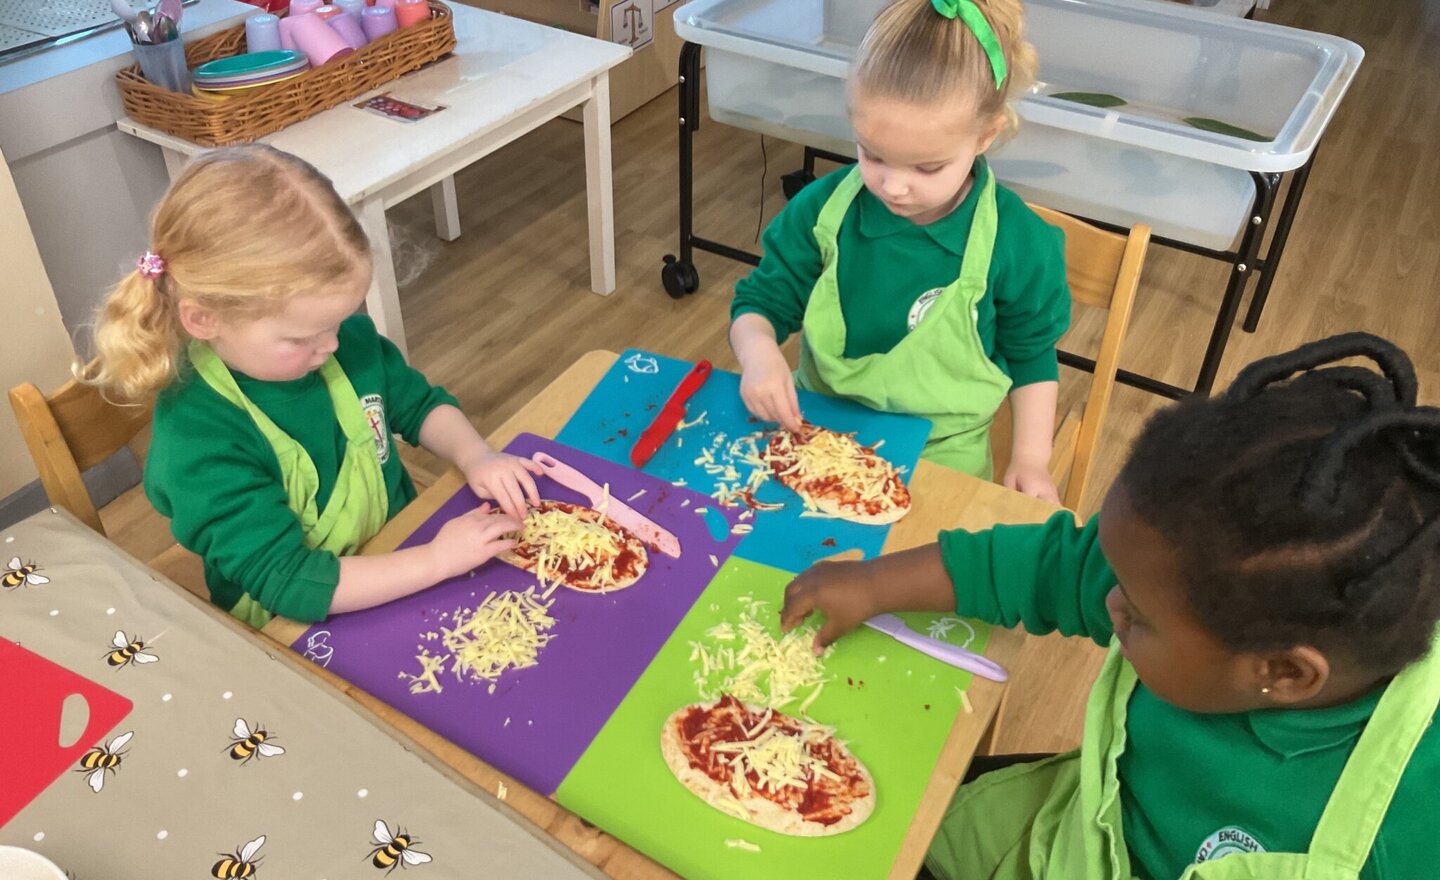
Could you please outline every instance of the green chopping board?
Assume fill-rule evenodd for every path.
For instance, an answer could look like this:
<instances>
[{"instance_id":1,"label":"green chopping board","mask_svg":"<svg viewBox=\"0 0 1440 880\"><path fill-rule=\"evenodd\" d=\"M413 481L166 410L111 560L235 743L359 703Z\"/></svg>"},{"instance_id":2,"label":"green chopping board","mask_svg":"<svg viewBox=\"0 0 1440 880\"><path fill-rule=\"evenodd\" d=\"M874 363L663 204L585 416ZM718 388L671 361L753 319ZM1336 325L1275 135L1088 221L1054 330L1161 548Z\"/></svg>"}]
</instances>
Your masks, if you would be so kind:
<instances>
[{"instance_id":1,"label":"green chopping board","mask_svg":"<svg viewBox=\"0 0 1440 880\"><path fill-rule=\"evenodd\" d=\"M800 838L777 834L734 818L704 803L676 780L660 754L659 739L664 722L676 709L701 700L693 679L692 640L713 644L705 632L722 621L737 622L745 607L741 595L770 603L758 617L778 636L778 611L790 573L734 557L728 560L557 790L556 801L686 878L886 877L903 841L956 716L966 717L956 689L969 687L971 674L937 662L863 626L840 640L825 664L830 680L808 711L813 720L832 726L873 775L877 794L876 811L853 831L827 838ZM990 627L974 622L970 649L983 652ZM937 615L904 615L921 632ZM946 638L965 645L971 631L960 624ZM726 844L739 839L759 847L758 853ZM783 709L794 713L800 699Z\"/></svg>"}]
</instances>

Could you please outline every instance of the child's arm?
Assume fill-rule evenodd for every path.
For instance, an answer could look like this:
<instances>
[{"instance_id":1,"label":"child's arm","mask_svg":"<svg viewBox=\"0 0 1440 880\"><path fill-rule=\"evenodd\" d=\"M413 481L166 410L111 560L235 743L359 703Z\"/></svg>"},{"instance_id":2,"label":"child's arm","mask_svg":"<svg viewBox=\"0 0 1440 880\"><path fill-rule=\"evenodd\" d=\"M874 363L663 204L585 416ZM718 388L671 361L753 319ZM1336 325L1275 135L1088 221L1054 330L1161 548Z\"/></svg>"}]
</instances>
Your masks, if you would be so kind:
<instances>
[{"instance_id":1,"label":"child's arm","mask_svg":"<svg viewBox=\"0 0 1440 880\"><path fill-rule=\"evenodd\" d=\"M999 526L976 534L959 530L942 532L938 543L864 562L818 563L787 586L781 617L782 628L788 631L817 610L827 617L816 639L819 649L876 614L887 611L948 611L1007 627L1019 624L1034 635L1052 632L1088 636L1105 646L1113 634L1113 624L1105 608L1105 596L1117 583L1098 542L1098 517L1080 527L1069 512L1059 512L1041 525Z\"/></svg>"},{"instance_id":2,"label":"child's arm","mask_svg":"<svg viewBox=\"0 0 1440 880\"><path fill-rule=\"evenodd\" d=\"M780 350L774 328L768 319L756 313L744 313L735 318L730 330L730 341L742 369L741 394L748 410L758 418L777 423L791 431L800 429L801 415L794 380L788 363Z\"/></svg>"},{"instance_id":3,"label":"child's arm","mask_svg":"<svg viewBox=\"0 0 1440 880\"><path fill-rule=\"evenodd\" d=\"M521 528L520 522L509 516L492 513L486 503L479 509L450 520L428 544L371 556L349 556L339 558L339 580L328 610L329 614L366 609L406 596L477 567L515 546L515 540L504 537Z\"/></svg>"},{"instance_id":4,"label":"child's arm","mask_svg":"<svg viewBox=\"0 0 1440 880\"><path fill-rule=\"evenodd\" d=\"M534 462L496 451L487 444L460 409L443 403L431 410L422 423L419 432L420 443L426 449L454 464L465 476L471 488L481 497L494 499L508 516L520 520L524 518L527 504L538 505L540 501L533 475L541 474L541 469Z\"/></svg>"},{"instance_id":5,"label":"child's arm","mask_svg":"<svg viewBox=\"0 0 1440 880\"><path fill-rule=\"evenodd\" d=\"M821 208L844 175L840 174L812 183L795 196L766 228L763 239L764 258L752 273L737 283L731 309L732 323L729 338L742 369L741 397L752 414L792 430L798 429L802 418L791 370L779 347L789 336L801 330L807 302L824 265L813 233Z\"/></svg>"},{"instance_id":6,"label":"child's arm","mask_svg":"<svg viewBox=\"0 0 1440 880\"><path fill-rule=\"evenodd\" d=\"M1050 475L1049 466L1052 453L1059 382L1043 381L1018 387L1010 394L1013 422L1011 458L1002 482L1006 487L1052 503L1059 503L1058 491Z\"/></svg>"}]
</instances>

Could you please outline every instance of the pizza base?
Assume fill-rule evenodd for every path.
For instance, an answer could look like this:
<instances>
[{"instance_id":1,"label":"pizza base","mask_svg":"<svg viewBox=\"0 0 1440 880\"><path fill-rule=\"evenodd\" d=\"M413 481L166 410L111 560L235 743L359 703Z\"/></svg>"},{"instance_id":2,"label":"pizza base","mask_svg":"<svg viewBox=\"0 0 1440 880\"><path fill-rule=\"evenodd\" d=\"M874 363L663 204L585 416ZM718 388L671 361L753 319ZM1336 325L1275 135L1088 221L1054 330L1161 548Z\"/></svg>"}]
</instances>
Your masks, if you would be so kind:
<instances>
[{"instance_id":1,"label":"pizza base","mask_svg":"<svg viewBox=\"0 0 1440 880\"><path fill-rule=\"evenodd\" d=\"M592 509L560 502L544 501L540 509L557 507L568 508L593 514L604 524L624 537L626 547L639 558L634 575L618 577L613 585L607 585L603 589L598 586L580 586L575 584L571 575L559 575L562 587L587 594L611 593L631 587L647 573L649 558L644 542L607 517ZM538 569L538 559L526 557L517 552L522 544L513 549L502 553L497 558L504 562L533 574Z\"/></svg>"},{"instance_id":2,"label":"pizza base","mask_svg":"<svg viewBox=\"0 0 1440 880\"><path fill-rule=\"evenodd\" d=\"M715 803L724 795L737 799L748 816L745 821L770 831L791 836L810 837L834 836L852 830L867 820L874 810L876 799L874 780L865 766L855 759L869 789L868 796L850 802L851 812L831 825L810 821L770 800L759 796L737 797L725 786L691 765L676 730L681 719L694 707L707 708L710 704L691 704L683 707L667 718L661 733L661 751L669 768L679 782L699 798L722 812L735 818L741 818Z\"/></svg>"},{"instance_id":3,"label":"pizza base","mask_svg":"<svg viewBox=\"0 0 1440 880\"><path fill-rule=\"evenodd\" d=\"M844 504L840 500L825 494L816 494L807 487L805 476L798 474L776 475L777 480L800 496L803 501L821 513L846 521L867 525L887 525L898 521L907 515L911 507L911 499L907 489L906 503L902 506L893 506L876 514L857 510ZM808 442L809 437L822 432L842 436L831 430L807 424L802 432L791 432L795 443ZM894 471L893 465L877 453L872 453L876 459L883 461Z\"/></svg>"}]
</instances>

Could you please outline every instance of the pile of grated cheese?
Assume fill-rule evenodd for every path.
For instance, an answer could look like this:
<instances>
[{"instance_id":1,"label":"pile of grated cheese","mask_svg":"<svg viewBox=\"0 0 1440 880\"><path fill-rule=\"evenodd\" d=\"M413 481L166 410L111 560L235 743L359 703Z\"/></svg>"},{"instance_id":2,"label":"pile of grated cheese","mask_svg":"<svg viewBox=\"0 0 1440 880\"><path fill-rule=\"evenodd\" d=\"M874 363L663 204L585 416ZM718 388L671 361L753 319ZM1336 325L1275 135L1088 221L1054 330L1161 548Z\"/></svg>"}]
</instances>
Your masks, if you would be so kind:
<instances>
[{"instance_id":1,"label":"pile of grated cheese","mask_svg":"<svg viewBox=\"0 0 1440 880\"><path fill-rule=\"evenodd\" d=\"M410 680L410 692L414 694L441 692L442 688L437 677L448 663L455 679L494 683L504 672L537 666L539 653L554 636L548 632L556 623L549 613L552 602L535 595L534 587L521 592L509 591L490 594L478 607L472 609L458 608L450 616L453 626L441 626L439 636L448 653L434 654L422 647L416 659L422 666L418 675L401 674ZM422 637L433 640L437 635L428 632Z\"/></svg>"},{"instance_id":2,"label":"pile of grated cheese","mask_svg":"<svg viewBox=\"0 0 1440 880\"><path fill-rule=\"evenodd\" d=\"M833 730L817 725L804 725L801 731L792 733L772 727L754 738L754 731L747 731L747 739L742 741L718 743L711 748L714 752L730 756L728 764L732 772L731 790L738 795L745 796L752 785L756 790L774 793L784 788L806 789L815 778L824 777L838 782L841 778L828 768L825 761L815 757L807 746L811 741L822 741L833 734ZM768 712L755 729L761 729L771 716ZM751 774L756 778L753 783L748 779Z\"/></svg>"},{"instance_id":3,"label":"pile of grated cheese","mask_svg":"<svg viewBox=\"0 0 1440 880\"><path fill-rule=\"evenodd\" d=\"M594 568L595 572L591 579L605 587L617 582L614 565L623 547L623 539L601 522L588 522L563 509L536 509L527 512L520 541L539 549L534 573L539 581L548 586L544 595L547 599L564 580L563 572ZM605 497L597 508L602 515L608 504L608 483Z\"/></svg>"},{"instance_id":4,"label":"pile of grated cheese","mask_svg":"<svg viewBox=\"0 0 1440 880\"><path fill-rule=\"evenodd\" d=\"M893 506L888 489L895 471L889 462L878 456L867 453L862 445L851 436L819 429L811 431L799 444L794 433L783 432L776 435L778 442L774 451L768 446L763 456L767 465L781 465L780 476L795 476L803 480L821 480L834 477L840 485L859 493L862 502L881 501L888 507ZM814 511L814 504L805 498L807 510Z\"/></svg>"},{"instance_id":5,"label":"pile of grated cheese","mask_svg":"<svg viewBox=\"0 0 1440 880\"><path fill-rule=\"evenodd\" d=\"M797 712L803 716L821 692L826 681L824 661L833 652L831 647L818 657L813 653L813 642L817 629L812 625L801 625L777 639L759 617L769 604L744 595L740 599L744 609L735 623L725 621L707 630L705 641L692 641L690 659L696 666L692 677L702 698L713 701L726 693L745 703L779 710L804 695Z\"/></svg>"}]
</instances>

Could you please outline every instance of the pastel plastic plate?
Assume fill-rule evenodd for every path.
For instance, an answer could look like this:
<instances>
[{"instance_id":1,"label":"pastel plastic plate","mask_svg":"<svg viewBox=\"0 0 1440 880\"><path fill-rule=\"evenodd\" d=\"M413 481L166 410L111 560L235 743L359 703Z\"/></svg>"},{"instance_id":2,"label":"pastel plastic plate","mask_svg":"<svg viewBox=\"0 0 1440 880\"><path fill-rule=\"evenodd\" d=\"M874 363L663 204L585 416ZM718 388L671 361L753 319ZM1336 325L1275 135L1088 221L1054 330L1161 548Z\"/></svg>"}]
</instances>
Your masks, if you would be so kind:
<instances>
[{"instance_id":1,"label":"pastel plastic plate","mask_svg":"<svg viewBox=\"0 0 1440 880\"><path fill-rule=\"evenodd\" d=\"M192 72L195 79L230 78L252 76L266 73L292 66L297 63L308 63L304 54L293 50L277 50L271 51L238 55L214 60L198 66Z\"/></svg>"},{"instance_id":2,"label":"pastel plastic plate","mask_svg":"<svg viewBox=\"0 0 1440 880\"><path fill-rule=\"evenodd\" d=\"M309 66L282 70L260 76L211 80L197 80L196 82L200 87L208 90L232 88L269 83L293 77L308 70Z\"/></svg>"},{"instance_id":3,"label":"pastel plastic plate","mask_svg":"<svg viewBox=\"0 0 1440 880\"><path fill-rule=\"evenodd\" d=\"M194 77L195 81L207 85L225 86L245 84L293 74L308 69L308 63L301 62L250 74L220 77Z\"/></svg>"},{"instance_id":4,"label":"pastel plastic plate","mask_svg":"<svg viewBox=\"0 0 1440 880\"><path fill-rule=\"evenodd\" d=\"M203 97L226 96L232 96L242 94L251 89L276 84L296 77L305 71L301 71L283 77L249 84L223 87L202 86L198 84L193 86L194 90L201 93Z\"/></svg>"}]
</instances>

